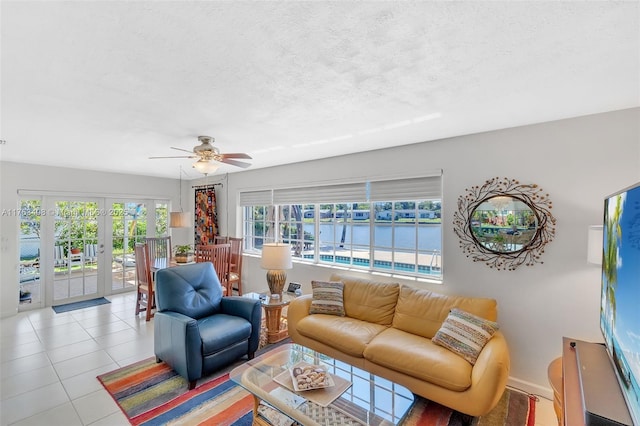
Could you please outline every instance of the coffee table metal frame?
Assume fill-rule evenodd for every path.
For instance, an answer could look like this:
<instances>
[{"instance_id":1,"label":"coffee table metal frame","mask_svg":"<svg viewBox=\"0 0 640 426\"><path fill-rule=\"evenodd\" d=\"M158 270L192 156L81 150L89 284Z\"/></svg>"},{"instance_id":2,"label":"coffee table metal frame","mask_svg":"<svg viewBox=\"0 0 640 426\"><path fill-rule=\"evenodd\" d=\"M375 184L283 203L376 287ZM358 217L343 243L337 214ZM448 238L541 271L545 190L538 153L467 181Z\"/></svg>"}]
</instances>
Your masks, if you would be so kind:
<instances>
[{"instance_id":1,"label":"coffee table metal frame","mask_svg":"<svg viewBox=\"0 0 640 426\"><path fill-rule=\"evenodd\" d=\"M262 401L294 420L306 426L335 424L358 425L398 425L403 421L414 402L414 396L410 391L402 386L353 366L297 344L284 344L233 369L230 374L230 379L247 390L254 396L254 425L267 425L271 424L258 414L258 408ZM326 408L306 398L299 406L290 405L284 397L287 393L278 388L286 388L274 381L274 378L300 361L326 366L328 372L346 379L353 385ZM305 398L305 392L297 392L296 394Z\"/></svg>"}]
</instances>

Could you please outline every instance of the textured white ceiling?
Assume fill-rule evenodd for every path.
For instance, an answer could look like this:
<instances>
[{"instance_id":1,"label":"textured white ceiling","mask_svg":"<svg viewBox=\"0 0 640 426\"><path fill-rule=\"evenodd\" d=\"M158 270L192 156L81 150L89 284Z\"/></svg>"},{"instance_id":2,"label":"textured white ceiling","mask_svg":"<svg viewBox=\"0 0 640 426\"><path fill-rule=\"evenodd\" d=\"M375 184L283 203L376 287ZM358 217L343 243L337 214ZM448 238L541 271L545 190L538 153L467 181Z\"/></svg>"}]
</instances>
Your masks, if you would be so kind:
<instances>
[{"instance_id":1,"label":"textured white ceiling","mask_svg":"<svg viewBox=\"0 0 640 426\"><path fill-rule=\"evenodd\" d=\"M191 167L192 160L148 160L149 156L179 155L171 146L189 149L198 144L197 135L212 135L222 152L245 152L251 155L253 168L289 163L619 109L640 106L640 10L638 1L608 2L559 1L555 2L327 2L53 1L1 1L1 116L2 160L177 178L181 165L193 179L199 176ZM217 173L240 171L237 167L223 166Z\"/></svg>"}]
</instances>

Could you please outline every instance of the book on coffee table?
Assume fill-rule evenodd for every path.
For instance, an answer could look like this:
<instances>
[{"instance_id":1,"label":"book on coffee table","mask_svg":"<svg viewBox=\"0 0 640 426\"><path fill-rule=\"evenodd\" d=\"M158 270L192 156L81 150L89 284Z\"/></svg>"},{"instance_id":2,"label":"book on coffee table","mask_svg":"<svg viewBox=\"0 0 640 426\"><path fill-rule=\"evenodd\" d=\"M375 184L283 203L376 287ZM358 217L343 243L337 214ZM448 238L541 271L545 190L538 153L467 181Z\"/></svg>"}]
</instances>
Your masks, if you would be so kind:
<instances>
[{"instance_id":1,"label":"book on coffee table","mask_svg":"<svg viewBox=\"0 0 640 426\"><path fill-rule=\"evenodd\" d=\"M292 426L296 422L284 414L280 412L263 401L261 401L258 407L258 414L262 417L268 421L268 423L274 426Z\"/></svg>"},{"instance_id":2,"label":"book on coffee table","mask_svg":"<svg viewBox=\"0 0 640 426\"><path fill-rule=\"evenodd\" d=\"M268 392L277 397L281 401L285 402L289 406L292 408L296 408L300 405L306 401L306 399L300 396L286 388L282 387L278 387Z\"/></svg>"}]
</instances>

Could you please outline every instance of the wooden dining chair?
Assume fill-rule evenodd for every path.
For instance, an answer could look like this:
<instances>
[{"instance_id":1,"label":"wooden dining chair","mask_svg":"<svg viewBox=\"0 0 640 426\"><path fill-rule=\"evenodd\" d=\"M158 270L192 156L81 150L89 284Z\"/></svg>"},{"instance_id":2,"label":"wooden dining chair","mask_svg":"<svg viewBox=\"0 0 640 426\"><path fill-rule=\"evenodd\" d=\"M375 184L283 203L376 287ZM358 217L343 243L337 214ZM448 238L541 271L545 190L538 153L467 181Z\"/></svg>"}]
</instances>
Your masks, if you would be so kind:
<instances>
[{"instance_id":1,"label":"wooden dining chair","mask_svg":"<svg viewBox=\"0 0 640 426\"><path fill-rule=\"evenodd\" d=\"M228 237L219 235L215 235L214 237L213 244L222 244L229 243L229 241Z\"/></svg>"},{"instance_id":2,"label":"wooden dining chair","mask_svg":"<svg viewBox=\"0 0 640 426\"><path fill-rule=\"evenodd\" d=\"M197 263L204 262L211 262L213 265L222 286L226 291L226 295L232 295L231 289L229 283L229 276L230 256L231 244L199 245L195 246L195 260Z\"/></svg>"},{"instance_id":3,"label":"wooden dining chair","mask_svg":"<svg viewBox=\"0 0 640 426\"><path fill-rule=\"evenodd\" d=\"M167 265L172 255L171 239L170 235L165 237L148 237L145 239L147 246L147 251L151 266L155 264L156 259L166 259Z\"/></svg>"},{"instance_id":4,"label":"wooden dining chair","mask_svg":"<svg viewBox=\"0 0 640 426\"><path fill-rule=\"evenodd\" d=\"M242 238L229 237L228 239L230 246L230 255L229 276L228 280L231 291L236 290L238 295L242 296L242 280L241 276L242 268L242 262L243 240Z\"/></svg>"},{"instance_id":5,"label":"wooden dining chair","mask_svg":"<svg viewBox=\"0 0 640 426\"><path fill-rule=\"evenodd\" d=\"M137 243L135 246L136 283L137 290L135 315L137 315L142 311L146 311L146 321L149 321L153 316L152 309L155 309L155 294L153 288L153 282L151 272L150 262L147 244L141 243Z\"/></svg>"}]
</instances>

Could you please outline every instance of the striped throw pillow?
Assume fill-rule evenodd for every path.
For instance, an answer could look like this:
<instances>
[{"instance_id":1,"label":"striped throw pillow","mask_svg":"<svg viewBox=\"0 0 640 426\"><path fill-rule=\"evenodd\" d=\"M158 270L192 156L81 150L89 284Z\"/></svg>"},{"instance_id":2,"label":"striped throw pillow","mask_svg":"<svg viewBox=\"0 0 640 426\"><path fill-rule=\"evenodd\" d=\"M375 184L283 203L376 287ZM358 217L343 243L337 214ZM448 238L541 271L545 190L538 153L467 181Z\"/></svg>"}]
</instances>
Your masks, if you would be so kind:
<instances>
[{"instance_id":1,"label":"striped throw pillow","mask_svg":"<svg viewBox=\"0 0 640 426\"><path fill-rule=\"evenodd\" d=\"M341 282L334 282L312 281L312 300L309 312L309 314L328 314L332 315L345 316L343 297L344 284Z\"/></svg>"},{"instance_id":2,"label":"striped throw pillow","mask_svg":"<svg viewBox=\"0 0 640 426\"><path fill-rule=\"evenodd\" d=\"M499 328L497 323L474 315L465 311L455 308L450 311L448 316L440 328L432 339L433 343L440 345L459 355L474 366L479 355L483 348L493 335Z\"/></svg>"}]
</instances>

